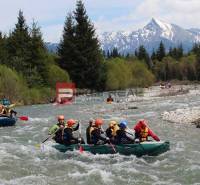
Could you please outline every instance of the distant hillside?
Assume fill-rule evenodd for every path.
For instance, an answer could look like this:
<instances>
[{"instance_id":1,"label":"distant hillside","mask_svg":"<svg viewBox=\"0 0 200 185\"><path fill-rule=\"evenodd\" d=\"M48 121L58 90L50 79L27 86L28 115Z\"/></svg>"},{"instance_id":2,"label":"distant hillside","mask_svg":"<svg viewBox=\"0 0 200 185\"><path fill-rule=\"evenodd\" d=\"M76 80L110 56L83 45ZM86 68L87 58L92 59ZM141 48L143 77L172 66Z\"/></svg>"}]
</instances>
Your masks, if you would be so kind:
<instances>
[{"instance_id":1,"label":"distant hillside","mask_svg":"<svg viewBox=\"0 0 200 185\"><path fill-rule=\"evenodd\" d=\"M56 53L57 51L58 43L45 42L47 43L45 43L47 50L48 48L48 51L52 53Z\"/></svg>"}]
</instances>

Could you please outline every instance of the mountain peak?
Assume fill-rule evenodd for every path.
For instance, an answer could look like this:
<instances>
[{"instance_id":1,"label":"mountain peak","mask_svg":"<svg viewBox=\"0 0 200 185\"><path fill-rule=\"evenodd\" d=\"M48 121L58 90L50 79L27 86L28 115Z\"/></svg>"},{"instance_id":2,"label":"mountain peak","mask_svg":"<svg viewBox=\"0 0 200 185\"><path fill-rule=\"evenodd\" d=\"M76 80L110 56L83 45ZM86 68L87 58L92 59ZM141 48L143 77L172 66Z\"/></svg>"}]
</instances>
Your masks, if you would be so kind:
<instances>
[{"instance_id":1,"label":"mountain peak","mask_svg":"<svg viewBox=\"0 0 200 185\"><path fill-rule=\"evenodd\" d=\"M166 30L170 31L172 27L172 25L166 22L159 19L153 18L152 18L150 22L150 23L147 24L147 27L150 27L148 26L152 27L156 28L154 27L162 29L164 31L168 31Z\"/></svg>"}]
</instances>

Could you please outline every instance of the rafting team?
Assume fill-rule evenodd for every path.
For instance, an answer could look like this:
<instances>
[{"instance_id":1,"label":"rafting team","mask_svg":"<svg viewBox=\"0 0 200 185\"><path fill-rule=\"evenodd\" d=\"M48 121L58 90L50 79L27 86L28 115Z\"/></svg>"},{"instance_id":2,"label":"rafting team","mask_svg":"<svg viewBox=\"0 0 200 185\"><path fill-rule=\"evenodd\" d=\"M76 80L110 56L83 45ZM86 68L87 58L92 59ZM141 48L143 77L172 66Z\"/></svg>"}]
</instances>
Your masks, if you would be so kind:
<instances>
[{"instance_id":1,"label":"rafting team","mask_svg":"<svg viewBox=\"0 0 200 185\"><path fill-rule=\"evenodd\" d=\"M86 130L86 133L87 143L97 145L109 143L116 144L132 144L132 143L148 141L148 136L151 136L154 140L159 141L161 141L160 140L157 135L153 133L153 131L148 127L147 122L146 120L139 120L137 124L135 125L133 129L135 132L135 134L131 133L131 129L128 128L128 124L125 120L120 122L119 124L115 121L111 121L110 120L109 125L105 132L102 127L104 123L102 119L95 119L97 120L90 119L89 124ZM85 144L84 140L81 136L77 137L74 135L74 131L75 131L79 130L79 126L80 126L79 122L73 119L68 119L65 124L65 119L63 115L59 115L58 118L58 123L52 126L49 130L49 135L52 135L54 140L58 143L61 144L68 145L82 143L80 144Z\"/></svg>"},{"instance_id":2,"label":"rafting team","mask_svg":"<svg viewBox=\"0 0 200 185\"><path fill-rule=\"evenodd\" d=\"M16 117L17 112L12 109L8 106L4 106L3 104L0 104L0 118L2 116L6 117L4 116L9 117L13 117L15 115Z\"/></svg>"}]
</instances>

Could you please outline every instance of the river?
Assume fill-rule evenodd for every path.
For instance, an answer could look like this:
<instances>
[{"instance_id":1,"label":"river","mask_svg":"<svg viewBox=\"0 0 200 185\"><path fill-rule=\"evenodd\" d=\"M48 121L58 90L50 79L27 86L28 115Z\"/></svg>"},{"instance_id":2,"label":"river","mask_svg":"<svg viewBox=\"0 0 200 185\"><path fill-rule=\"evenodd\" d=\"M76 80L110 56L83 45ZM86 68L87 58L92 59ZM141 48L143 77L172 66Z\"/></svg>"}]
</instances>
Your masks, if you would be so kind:
<instances>
[{"instance_id":1,"label":"river","mask_svg":"<svg viewBox=\"0 0 200 185\"><path fill-rule=\"evenodd\" d=\"M173 123L161 120L163 111L172 111L180 108L198 106L200 103L200 97L194 94L186 95L166 97L152 98L129 103L122 103L107 104L102 101L96 100L79 98L75 104L65 106L45 105L35 105L31 106L17 107L18 116L25 115L29 117L29 121L17 121L16 126L0 128L0 184L3 185L103 185L137 185L141 184L146 185L159 185L163 184L176 185L200 185L200 129L197 129L194 125L187 123L182 124L178 123ZM48 128L56 122L56 116L63 113L67 119L72 118L81 120L82 126L82 134L84 134L89 118L102 117L105 121L104 128L106 128L108 121L112 119L118 120L127 119L131 129L138 119L143 118L147 119L151 128L161 139L170 141L170 151L155 157L146 156L138 158L134 156L125 156L117 154L107 155L95 155L84 152L85 153L73 152L61 153L52 147L53 141L48 141L40 147L36 147L36 144L40 144L48 135Z\"/></svg>"}]
</instances>

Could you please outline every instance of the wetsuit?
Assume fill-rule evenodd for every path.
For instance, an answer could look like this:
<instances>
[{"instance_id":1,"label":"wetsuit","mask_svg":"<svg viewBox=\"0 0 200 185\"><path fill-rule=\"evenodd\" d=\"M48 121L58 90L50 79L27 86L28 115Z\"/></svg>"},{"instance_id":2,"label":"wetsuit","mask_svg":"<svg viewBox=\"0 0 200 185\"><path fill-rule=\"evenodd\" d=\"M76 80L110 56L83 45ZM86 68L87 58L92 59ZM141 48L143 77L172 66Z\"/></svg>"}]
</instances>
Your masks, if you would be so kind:
<instances>
[{"instance_id":1,"label":"wetsuit","mask_svg":"<svg viewBox=\"0 0 200 185\"><path fill-rule=\"evenodd\" d=\"M80 143L78 139L78 138L73 136L73 132L78 130L79 128L79 124L77 124L77 126L75 128L71 127L66 127L64 130L63 137L63 141L65 145L76 144ZM82 137L81 139L81 143L83 144L85 143Z\"/></svg>"},{"instance_id":2,"label":"wetsuit","mask_svg":"<svg viewBox=\"0 0 200 185\"><path fill-rule=\"evenodd\" d=\"M110 139L114 136L112 135L113 129L110 127L106 129L106 133L107 137L111 138Z\"/></svg>"},{"instance_id":3,"label":"wetsuit","mask_svg":"<svg viewBox=\"0 0 200 185\"><path fill-rule=\"evenodd\" d=\"M130 137L127 135L125 130L124 129L121 129L117 130L115 138L115 143L118 144L129 144L134 143L134 139Z\"/></svg>"},{"instance_id":4,"label":"wetsuit","mask_svg":"<svg viewBox=\"0 0 200 185\"><path fill-rule=\"evenodd\" d=\"M100 129L102 128L99 128L95 127L93 131L91 133L91 138L92 144L96 144L95 145L108 143L109 139L108 141L105 136L102 136L102 133L105 133Z\"/></svg>"},{"instance_id":5,"label":"wetsuit","mask_svg":"<svg viewBox=\"0 0 200 185\"><path fill-rule=\"evenodd\" d=\"M49 135L51 135L55 133L55 136L51 139L54 139L56 142L57 143L63 144L63 130L64 129L60 128L60 125L62 124L58 123L54 125L49 129Z\"/></svg>"}]
</instances>

